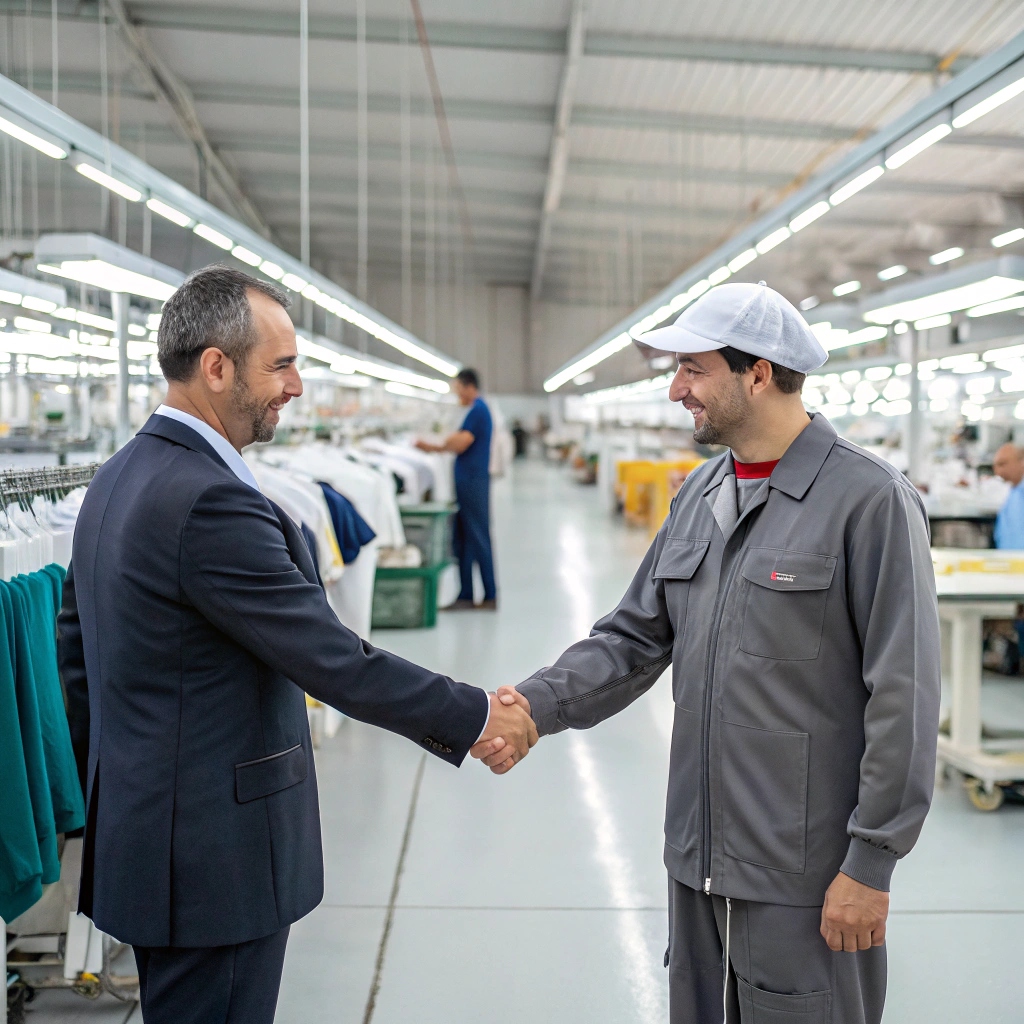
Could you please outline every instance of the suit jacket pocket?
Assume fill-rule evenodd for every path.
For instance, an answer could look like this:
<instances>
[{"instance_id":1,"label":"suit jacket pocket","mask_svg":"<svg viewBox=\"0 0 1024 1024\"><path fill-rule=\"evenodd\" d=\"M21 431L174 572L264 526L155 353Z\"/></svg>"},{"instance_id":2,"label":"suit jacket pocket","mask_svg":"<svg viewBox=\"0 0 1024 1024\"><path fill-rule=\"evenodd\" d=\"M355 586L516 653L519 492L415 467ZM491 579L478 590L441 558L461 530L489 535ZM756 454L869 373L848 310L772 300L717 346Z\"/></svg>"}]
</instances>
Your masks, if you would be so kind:
<instances>
[{"instance_id":1,"label":"suit jacket pocket","mask_svg":"<svg viewBox=\"0 0 1024 1024\"><path fill-rule=\"evenodd\" d=\"M807 733L770 731L721 721L721 773L724 851L729 857L768 868L801 874L805 867L809 737Z\"/></svg>"},{"instance_id":2,"label":"suit jacket pocket","mask_svg":"<svg viewBox=\"0 0 1024 1024\"><path fill-rule=\"evenodd\" d=\"M301 743L286 750L235 766L236 782L236 798L240 804L268 796L304 781L308 772L307 755Z\"/></svg>"}]
</instances>

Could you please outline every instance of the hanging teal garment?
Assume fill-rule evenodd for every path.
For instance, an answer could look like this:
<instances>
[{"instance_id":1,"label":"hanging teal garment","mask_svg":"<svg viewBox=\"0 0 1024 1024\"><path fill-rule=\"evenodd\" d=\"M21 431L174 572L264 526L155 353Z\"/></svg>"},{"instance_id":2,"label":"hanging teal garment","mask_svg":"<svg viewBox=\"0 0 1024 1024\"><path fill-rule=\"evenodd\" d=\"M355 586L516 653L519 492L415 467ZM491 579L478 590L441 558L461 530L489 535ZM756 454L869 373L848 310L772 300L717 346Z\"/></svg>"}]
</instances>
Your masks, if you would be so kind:
<instances>
[{"instance_id":1,"label":"hanging teal garment","mask_svg":"<svg viewBox=\"0 0 1024 1024\"><path fill-rule=\"evenodd\" d=\"M59 866L52 800L50 794L39 714L38 694L36 690L23 588L14 580L0 585L9 637L12 641L13 659L20 730L39 855L42 865L42 880L44 884L59 879Z\"/></svg>"},{"instance_id":2,"label":"hanging teal garment","mask_svg":"<svg viewBox=\"0 0 1024 1024\"><path fill-rule=\"evenodd\" d=\"M56 643L56 621L61 602L64 572L60 566L51 565L38 572L17 578L28 591L29 629L42 736L56 832L65 833L83 827L85 819L84 803L72 746L63 692L59 676Z\"/></svg>"},{"instance_id":3,"label":"hanging teal garment","mask_svg":"<svg viewBox=\"0 0 1024 1024\"><path fill-rule=\"evenodd\" d=\"M9 922L25 911L41 898L43 873L20 722L19 706L14 667L13 634L11 630L11 601L5 585L0 584L0 709L0 809L0 918Z\"/></svg>"}]
</instances>

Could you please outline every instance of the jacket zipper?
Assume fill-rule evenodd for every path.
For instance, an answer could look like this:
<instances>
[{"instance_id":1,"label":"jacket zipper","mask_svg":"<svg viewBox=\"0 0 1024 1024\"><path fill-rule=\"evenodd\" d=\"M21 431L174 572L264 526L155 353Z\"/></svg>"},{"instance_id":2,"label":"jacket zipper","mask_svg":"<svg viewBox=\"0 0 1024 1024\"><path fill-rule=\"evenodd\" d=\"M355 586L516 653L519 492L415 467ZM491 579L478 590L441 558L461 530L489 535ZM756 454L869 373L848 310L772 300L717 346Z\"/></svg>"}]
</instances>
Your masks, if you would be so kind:
<instances>
[{"instance_id":1,"label":"jacket zipper","mask_svg":"<svg viewBox=\"0 0 1024 1024\"><path fill-rule=\"evenodd\" d=\"M709 758L710 754L710 724L715 668L721 621L725 603L742 560L738 552L730 569L724 588L720 585L714 610L705 679L702 727L702 757L701 761L702 783L702 801L701 812L702 832L701 855L701 874L705 894L711 894L711 843ZM725 546L727 548L743 523L738 522Z\"/></svg>"}]
</instances>

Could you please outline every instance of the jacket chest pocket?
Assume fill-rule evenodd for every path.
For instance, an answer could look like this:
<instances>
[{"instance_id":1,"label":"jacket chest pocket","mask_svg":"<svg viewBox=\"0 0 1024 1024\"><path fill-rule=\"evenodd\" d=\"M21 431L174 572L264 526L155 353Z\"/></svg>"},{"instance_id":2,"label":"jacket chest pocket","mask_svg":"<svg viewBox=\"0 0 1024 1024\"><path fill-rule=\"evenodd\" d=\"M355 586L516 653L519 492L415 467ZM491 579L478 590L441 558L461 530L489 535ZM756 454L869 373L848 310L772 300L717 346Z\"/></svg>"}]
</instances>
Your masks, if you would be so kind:
<instances>
[{"instance_id":1,"label":"jacket chest pocket","mask_svg":"<svg viewBox=\"0 0 1024 1024\"><path fill-rule=\"evenodd\" d=\"M679 540L668 538L657 561L653 577L655 581L660 581L664 589L666 603L674 630L678 636L685 623L689 595L692 585L692 578L701 564L709 546L710 541L696 540Z\"/></svg>"},{"instance_id":2,"label":"jacket chest pocket","mask_svg":"<svg viewBox=\"0 0 1024 1024\"><path fill-rule=\"evenodd\" d=\"M748 551L741 574L749 584L745 598L740 650L755 656L785 661L814 660L819 654L827 599L837 560L834 556L769 548L753 548Z\"/></svg>"}]
</instances>

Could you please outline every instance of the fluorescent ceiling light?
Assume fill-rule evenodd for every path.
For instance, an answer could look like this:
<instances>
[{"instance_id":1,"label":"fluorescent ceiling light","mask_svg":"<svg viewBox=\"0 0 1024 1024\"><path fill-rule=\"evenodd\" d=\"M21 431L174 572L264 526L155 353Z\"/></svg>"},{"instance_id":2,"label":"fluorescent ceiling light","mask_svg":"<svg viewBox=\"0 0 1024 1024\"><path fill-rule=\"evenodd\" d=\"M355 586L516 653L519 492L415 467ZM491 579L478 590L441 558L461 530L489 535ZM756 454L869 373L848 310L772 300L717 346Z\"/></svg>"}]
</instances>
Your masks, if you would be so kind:
<instances>
[{"instance_id":1,"label":"fluorescent ceiling light","mask_svg":"<svg viewBox=\"0 0 1024 1024\"><path fill-rule=\"evenodd\" d=\"M585 394L583 398L587 403L601 404L613 401L621 401L649 395L669 387L674 377L674 373L666 373L656 377L613 387L603 389Z\"/></svg>"},{"instance_id":2,"label":"fluorescent ceiling light","mask_svg":"<svg viewBox=\"0 0 1024 1024\"><path fill-rule=\"evenodd\" d=\"M143 196L142 191L112 176L88 163L83 161L75 165L75 169L81 174L98 184L132 202L139 202Z\"/></svg>"},{"instance_id":3,"label":"fluorescent ceiling light","mask_svg":"<svg viewBox=\"0 0 1024 1024\"><path fill-rule=\"evenodd\" d=\"M858 280L852 280L839 284L832 289L834 296L839 297L858 291L861 287L861 282Z\"/></svg>"},{"instance_id":4,"label":"fluorescent ceiling light","mask_svg":"<svg viewBox=\"0 0 1024 1024\"><path fill-rule=\"evenodd\" d=\"M829 201L832 207L836 206L848 199L876 180L883 174L885 169L880 163L866 170L842 186L829 196Z\"/></svg>"},{"instance_id":5,"label":"fluorescent ceiling light","mask_svg":"<svg viewBox=\"0 0 1024 1024\"><path fill-rule=\"evenodd\" d=\"M926 330L949 325L952 321L951 315L947 313L942 313L914 321L914 328L917 330Z\"/></svg>"},{"instance_id":6,"label":"fluorescent ceiling light","mask_svg":"<svg viewBox=\"0 0 1024 1024\"><path fill-rule=\"evenodd\" d=\"M0 131L34 148L45 155L54 159L65 159L68 155L67 150L5 117L0 117Z\"/></svg>"},{"instance_id":7,"label":"fluorescent ceiling light","mask_svg":"<svg viewBox=\"0 0 1024 1024\"><path fill-rule=\"evenodd\" d=\"M319 344L301 335L297 335L297 351L301 355L316 359L329 365L337 362L341 355L338 351Z\"/></svg>"},{"instance_id":8,"label":"fluorescent ceiling light","mask_svg":"<svg viewBox=\"0 0 1024 1024\"><path fill-rule=\"evenodd\" d=\"M344 375L362 373L379 379L396 381L441 394L447 394L451 389L446 382L431 378L398 368L394 368L368 360L343 354L337 354L335 360L331 365L331 369Z\"/></svg>"},{"instance_id":9,"label":"fluorescent ceiling light","mask_svg":"<svg viewBox=\"0 0 1024 1024\"><path fill-rule=\"evenodd\" d=\"M894 288L890 292L874 297L876 301L889 297L889 302L863 312L865 321L887 324L900 320L912 322L943 313L949 313L974 307L1024 292L1024 260L1005 256L982 264L974 264L946 272L938 277L916 281ZM940 282L964 282L956 286L942 288Z\"/></svg>"},{"instance_id":10,"label":"fluorescent ceiling light","mask_svg":"<svg viewBox=\"0 0 1024 1024\"><path fill-rule=\"evenodd\" d=\"M758 255L756 248L752 247L744 251L728 262L728 269L734 274L753 261Z\"/></svg>"},{"instance_id":11,"label":"fluorescent ceiling light","mask_svg":"<svg viewBox=\"0 0 1024 1024\"><path fill-rule=\"evenodd\" d=\"M879 326L869 326L856 331L851 331L840 328L833 328L830 322L824 321L810 326L811 331L827 351L866 343L885 338L888 333L887 328Z\"/></svg>"},{"instance_id":12,"label":"fluorescent ceiling light","mask_svg":"<svg viewBox=\"0 0 1024 1024\"><path fill-rule=\"evenodd\" d=\"M279 281L284 276L284 271L282 267L268 260L264 260L259 266L260 271L275 281Z\"/></svg>"},{"instance_id":13,"label":"fluorescent ceiling light","mask_svg":"<svg viewBox=\"0 0 1024 1024\"><path fill-rule=\"evenodd\" d=\"M768 252L786 240L791 236L792 232L789 227L784 226L774 231L764 238L759 241L755 246L757 253L762 255Z\"/></svg>"},{"instance_id":14,"label":"fluorescent ceiling light","mask_svg":"<svg viewBox=\"0 0 1024 1024\"><path fill-rule=\"evenodd\" d=\"M712 286L709 277L698 281L689 287L687 294L691 302L709 290Z\"/></svg>"},{"instance_id":15,"label":"fluorescent ceiling light","mask_svg":"<svg viewBox=\"0 0 1024 1024\"><path fill-rule=\"evenodd\" d=\"M130 323L128 326L128 333L133 336L138 337L145 337L147 334L146 328L141 325Z\"/></svg>"},{"instance_id":16,"label":"fluorescent ceiling light","mask_svg":"<svg viewBox=\"0 0 1024 1024\"><path fill-rule=\"evenodd\" d=\"M39 264L37 269L42 272L73 280L112 292L131 294L164 302L177 290L174 286L145 275L110 264L105 261L97 260L64 260L58 265Z\"/></svg>"},{"instance_id":17,"label":"fluorescent ceiling light","mask_svg":"<svg viewBox=\"0 0 1024 1024\"><path fill-rule=\"evenodd\" d=\"M933 127L894 153L885 160L885 165L889 170L898 168L923 151L952 133L952 127L946 122Z\"/></svg>"},{"instance_id":18,"label":"fluorescent ceiling light","mask_svg":"<svg viewBox=\"0 0 1024 1024\"><path fill-rule=\"evenodd\" d=\"M904 335L909 329L909 325L905 321L901 321L896 323L893 329L895 335Z\"/></svg>"},{"instance_id":19,"label":"fluorescent ceiling light","mask_svg":"<svg viewBox=\"0 0 1024 1024\"><path fill-rule=\"evenodd\" d=\"M709 274L707 280L711 286L716 286L725 281L731 276L732 272L728 266L722 266Z\"/></svg>"},{"instance_id":20,"label":"fluorescent ceiling light","mask_svg":"<svg viewBox=\"0 0 1024 1024\"><path fill-rule=\"evenodd\" d=\"M23 316L14 316L13 322L16 329L23 331L49 334L52 330L51 325L47 322Z\"/></svg>"},{"instance_id":21,"label":"fluorescent ceiling light","mask_svg":"<svg viewBox=\"0 0 1024 1024\"><path fill-rule=\"evenodd\" d=\"M795 233L801 230L822 216L829 211L830 207L829 203L823 200L816 203L793 218L789 223L789 228L791 232Z\"/></svg>"},{"instance_id":22,"label":"fluorescent ceiling light","mask_svg":"<svg viewBox=\"0 0 1024 1024\"><path fill-rule=\"evenodd\" d=\"M593 382L596 378L596 373L591 370L583 373L574 378L572 382L576 387L582 387Z\"/></svg>"},{"instance_id":23,"label":"fluorescent ceiling light","mask_svg":"<svg viewBox=\"0 0 1024 1024\"><path fill-rule=\"evenodd\" d=\"M7 290L0 290L0 302L16 305L20 305L22 301L23 297L21 293Z\"/></svg>"},{"instance_id":24,"label":"fluorescent ceiling light","mask_svg":"<svg viewBox=\"0 0 1024 1024\"><path fill-rule=\"evenodd\" d=\"M302 291L303 297L315 302L324 294L314 285L309 283Z\"/></svg>"},{"instance_id":25,"label":"fluorescent ceiling light","mask_svg":"<svg viewBox=\"0 0 1024 1024\"><path fill-rule=\"evenodd\" d=\"M303 379L329 383L344 387L355 388L364 388L369 386L371 382L368 377L360 374L340 374L326 367L308 367L300 371L300 375Z\"/></svg>"},{"instance_id":26,"label":"fluorescent ceiling light","mask_svg":"<svg viewBox=\"0 0 1024 1024\"><path fill-rule=\"evenodd\" d=\"M193 223L193 219L189 216L181 212L158 199L152 197L146 201L146 205L150 210L181 227L188 227Z\"/></svg>"},{"instance_id":27,"label":"fluorescent ceiling light","mask_svg":"<svg viewBox=\"0 0 1024 1024\"><path fill-rule=\"evenodd\" d=\"M1015 228L995 236L990 240L993 247L1002 247L1024 239L1024 228Z\"/></svg>"},{"instance_id":28,"label":"fluorescent ceiling light","mask_svg":"<svg viewBox=\"0 0 1024 1024\"><path fill-rule=\"evenodd\" d=\"M440 395L434 392L422 389L412 385L397 381L387 381L384 386L385 390L391 393L403 396L436 402L440 400Z\"/></svg>"},{"instance_id":29,"label":"fluorescent ceiling light","mask_svg":"<svg viewBox=\"0 0 1024 1024\"><path fill-rule=\"evenodd\" d=\"M1024 308L1024 296L1018 295L1012 297L982 304L968 309L966 315L973 318Z\"/></svg>"},{"instance_id":30,"label":"fluorescent ceiling light","mask_svg":"<svg viewBox=\"0 0 1024 1024\"><path fill-rule=\"evenodd\" d=\"M308 282L294 273L286 273L281 279L282 285L290 290L294 291L301 294L304 288L307 286Z\"/></svg>"},{"instance_id":31,"label":"fluorescent ceiling light","mask_svg":"<svg viewBox=\"0 0 1024 1024\"><path fill-rule=\"evenodd\" d=\"M231 250L234 244L232 240L221 232L211 227L200 222L193 227L193 232L203 239L224 250Z\"/></svg>"},{"instance_id":32,"label":"fluorescent ceiling light","mask_svg":"<svg viewBox=\"0 0 1024 1024\"><path fill-rule=\"evenodd\" d=\"M886 281L894 279L904 275L908 272L908 268L903 265L893 265L878 272L877 276L879 280Z\"/></svg>"},{"instance_id":33,"label":"fluorescent ceiling light","mask_svg":"<svg viewBox=\"0 0 1024 1024\"><path fill-rule=\"evenodd\" d=\"M58 304L51 300L30 295L25 295L21 300L21 305L25 308L44 313L51 313L58 308Z\"/></svg>"},{"instance_id":34,"label":"fluorescent ceiling light","mask_svg":"<svg viewBox=\"0 0 1024 1024\"><path fill-rule=\"evenodd\" d=\"M11 333L0 333L0 351L7 352L12 354L35 355L55 357L66 357L74 354L74 344L68 339L39 332L26 332L21 334Z\"/></svg>"},{"instance_id":35,"label":"fluorescent ceiling light","mask_svg":"<svg viewBox=\"0 0 1024 1024\"><path fill-rule=\"evenodd\" d=\"M955 116L952 123L954 127L961 128L973 122L1024 91L1024 76L1013 82Z\"/></svg>"},{"instance_id":36,"label":"fluorescent ceiling light","mask_svg":"<svg viewBox=\"0 0 1024 1024\"><path fill-rule=\"evenodd\" d=\"M543 385L545 391L551 393L573 378L633 344L629 333L623 332L598 348L547 379Z\"/></svg>"},{"instance_id":37,"label":"fluorescent ceiling light","mask_svg":"<svg viewBox=\"0 0 1024 1024\"><path fill-rule=\"evenodd\" d=\"M56 310L52 313L54 317L75 322L109 332L113 332L116 328L115 321L97 314L78 310L71 307L65 307Z\"/></svg>"},{"instance_id":38,"label":"fluorescent ceiling light","mask_svg":"<svg viewBox=\"0 0 1024 1024\"><path fill-rule=\"evenodd\" d=\"M813 295L807 297L800 301L799 308L803 311L808 311L820 305L820 300L817 296Z\"/></svg>"},{"instance_id":39,"label":"fluorescent ceiling light","mask_svg":"<svg viewBox=\"0 0 1024 1024\"><path fill-rule=\"evenodd\" d=\"M933 265L940 265L958 259L964 255L964 250L959 247L952 247L929 256L929 263Z\"/></svg>"},{"instance_id":40,"label":"fluorescent ceiling light","mask_svg":"<svg viewBox=\"0 0 1024 1024\"><path fill-rule=\"evenodd\" d=\"M231 250L231 254L236 258L250 266L258 266L262 261L262 257L241 245L237 245Z\"/></svg>"}]
</instances>

